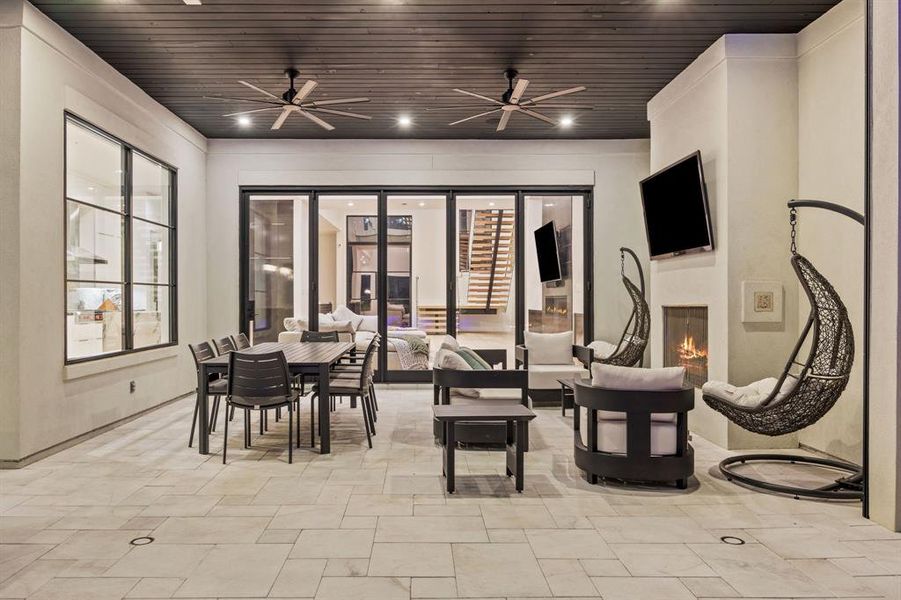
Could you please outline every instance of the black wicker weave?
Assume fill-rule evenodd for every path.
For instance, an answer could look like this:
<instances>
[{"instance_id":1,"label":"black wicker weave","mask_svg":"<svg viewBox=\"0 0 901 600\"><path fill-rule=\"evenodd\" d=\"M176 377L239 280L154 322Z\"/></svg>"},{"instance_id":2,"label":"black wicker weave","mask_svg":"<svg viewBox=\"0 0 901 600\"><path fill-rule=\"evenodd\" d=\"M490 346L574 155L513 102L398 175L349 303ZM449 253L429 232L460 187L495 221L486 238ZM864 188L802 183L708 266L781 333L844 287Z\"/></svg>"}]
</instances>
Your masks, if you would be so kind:
<instances>
[{"instance_id":1,"label":"black wicker weave","mask_svg":"<svg viewBox=\"0 0 901 600\"><path fill-rule=\"evenodd\" d=\"M620 248L622 282L633 304L633 309L614 352L606 358L596 358L595 361L605 364L629 367L641 364L647 344L650 332L650 310L644 296L644 283L643 272L638 258L630 248ZM640 288L633 283L625 274L625 256L627 252L634 260L639 273Z\"/></svg>"},{"instance_id":2,"label":"black wicker weave","mask_svg":"<svg viewBox=\"0 0 901 600\"><path fill-rule=\"evenodd\" d=\"M778 382L770 396L756 407L743 407L710 395L703 395L704 401L712 408L723 414L731 421L751 432L772 436L782 435L795 432L816 422L831 409L847 385L854 357L854 343L853 332L846 308L832 285L804 256L795 253L790 260L810 303L811 312L801 336ZM777 395L787 377L796 377L798 381L793 390L777 401ZM809 336L810 352L805 362L798 362L798 356Z\"/></svg>"}]
</instances>

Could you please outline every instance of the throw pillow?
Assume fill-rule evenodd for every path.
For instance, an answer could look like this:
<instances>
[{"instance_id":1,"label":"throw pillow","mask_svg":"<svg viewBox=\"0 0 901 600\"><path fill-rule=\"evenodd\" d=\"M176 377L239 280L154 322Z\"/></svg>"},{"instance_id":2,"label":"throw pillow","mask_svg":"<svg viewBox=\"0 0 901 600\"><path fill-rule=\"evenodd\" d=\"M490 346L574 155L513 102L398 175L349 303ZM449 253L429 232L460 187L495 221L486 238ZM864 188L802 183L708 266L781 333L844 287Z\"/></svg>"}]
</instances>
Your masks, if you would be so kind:
<instances>
[{"instance_id":1,"label":"throw pillow","mask_svg":"<svg viewBox=\"0 0 901 600\"><path fill-rule=\"evenodd\" d=\"M572 350L573 340L573 331L549 334L530 332L524 332L525 344L528 350L528 361L530 365L550 365L573 364Z\"/></svg>"},{"instance_id":2,"label":"throw pillow","mask_svg":"<svg viewBox=\"0 0 901 600\"><path fill-rule=\"evenodd\" d=\"M339 306L333 311L332 316L335 320L350 321L355 329L359 329L361 323L363 319L363 317L350 310L346 305Z\"/></svg>"},{"instance_id":3,"label":"throw pillow","mask_svg":"<svg viewBox=\"0 0 901 600\"><path fill-rule=\"evenodd\" d=\"M597 340L588 344L588 348L593 349L594 357L600 359L604 359L609 357L616 351L616 345L610 343L602 340Z\"/></svg>"},{"instance_id":4,"label":"throw pillow","mask_svg":"<svg viewBox=\"0 0 901 600\"><path fill-rule=\"evenodd\" d=\"M455 351L460 348L459 344L453 336L449 335L445 335L439 348L443 348Z\"/></svg>"},{"instance_id":5,"label":"throw pillow","mask_svg":"<svg viewBox=\"0 0 901 600\"><path fill-rule=\"evenodd\" d=\"M466 347L458 347L457 353L464 357L474 370L490 370L492 369L491 365L475 352L471 349Z\"/></svg>"},{"instance_id":6,"label":"throw pillow","mask_svg":"<svg viewBox=\"0 0 901 600\"><path fill-rule=\"evenodd\" d=\"M639 391L669 391L683 389L685 367L672 367L651 369L615 366L598 363L593 363L591 369L593 386L611 389Z\"/></svg>"},{"instance_id":7,"label":"throw pillow","mask_svg":"<svg viewBox=\"0 0 901 600\"><path fill-rule=\"evenodd\" d=\"M357 328L359 331L376 332L378 328L378 317L375 315L365 315L361 317L361 322Z\"/></svg>"},{"instance_id":8,"label":"throw pillow","mask_svg":"<svg viewBox=\"0 0 901 600\"><path fill-rule=\"evenodd\" d=\"M436 355L435 362L436 367L441 369L456 370L472 370L470 364L461 356L454 351L445 349L440 349ZM453 388L454 391L460 395L475 398L479 398L480 394L479 390L474 388Z\"/></svg>"},{"instance_id":9,"label":"throw pillow","mask_svg":"<svg viewBox=\"0 0 901 600\"><path fill-rule=\"evenodd\" d=\"M301 332L307 330L307 325L304 319L292 317L288 317L283 320L283 324L286 331L293 332Z\"/></svg>"}]
</instances>

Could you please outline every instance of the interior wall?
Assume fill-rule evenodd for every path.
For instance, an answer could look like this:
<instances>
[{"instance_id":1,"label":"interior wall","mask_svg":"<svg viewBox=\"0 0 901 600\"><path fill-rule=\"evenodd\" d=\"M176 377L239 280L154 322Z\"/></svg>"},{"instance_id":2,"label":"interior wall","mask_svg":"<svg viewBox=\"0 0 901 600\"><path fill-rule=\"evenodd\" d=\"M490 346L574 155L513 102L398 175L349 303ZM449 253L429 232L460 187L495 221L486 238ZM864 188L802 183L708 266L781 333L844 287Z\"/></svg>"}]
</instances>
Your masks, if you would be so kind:
<instances>
[{"instance_id":1,"label":"interior wall","mask_svg":"<svg viewBox=\"0 0 901 600\"><path fill-rule=\"evenodd\" d=\"M194 369L185 342L204 339L206 300L205 139L155 101L33 7L18 0L3 3L1 13L2 49L4 146L16 141L16 133L7 138L11 122L5 108L20 103L20 118L11 126L18 131L18 145L11 149L21 161L11 169L4 159L3 189L12 171L12 189L19 192L3 202L3 258L0 264L3 293L2 418L0 461L15 461L188 392L195 387ZM65 312L64 275L64 114L65 109L178 168L178 219L179 347L158 349L71 366L64 366ZM10 226L27 235L8 235L9 217L14 218ZM19 39L19 60L13 48L16 35ZM135 381L136 392L129 394L129 383Z\"/></svg>"},{"instance_id":2,"label":"interior wall","mask_svg":"<svg viewBox=\"0 0 901 600\"><path fill-rule=\"evenodd\" d=\"M899 20L901 16L898 3L874 1L872 5L872 126L870 175L871 179L871 268L872 272L871 303L869 450L870 475L869 480L870 515L872 519L895 531L901 531L901 382L901 270L901 215L899 211L899 107Z\"/></svg>"},{"instance_id":3,"label":"interior wall","mask_svg":"<svg viewBox=\"0 0 901 600\"><path fill-rule=\"evenodd\" d=\"M865 29L865 0L845 0L798 34L799 100L798 137L798 198L827 200L864 213L865 138ZM799 248L833 284L847 306L856 338L854 367L846 390L834 407L819 422L799 433L799 441L803 444L859 464L862 457L863 288L864 228L845 217L816 210L801 210L798 238ZM799 306L799 325L803 326L809 310L808 302L801 300Z\"/></svg>"},{"instance_id":4,"label":"interior wall","mask_svg":"<svg viewBox=\"0 0 901 600\"><path fill-rule=\"evenodd\" d=\"M222 233L209 239L207 256L223 265L238 265L238 199L240 186L260 185L333 186L455 186L463 185L532 186L582 185L594 188L596 290L595 295L596 335L610 330L612 338L619 335L630 308L618 276L611 278L609 272L619 273L619 245L627 245L644 250L646 246L637 182L648 174L648 140L573 141L326 140L210 140L208 160L207 226ZM237 328L238 281L236 268L211 269L207 274L208 294L217 301L208 305L207 325L213 331ZM435 259L443 261L443 251Z\"/></svg>"}]
</instances>

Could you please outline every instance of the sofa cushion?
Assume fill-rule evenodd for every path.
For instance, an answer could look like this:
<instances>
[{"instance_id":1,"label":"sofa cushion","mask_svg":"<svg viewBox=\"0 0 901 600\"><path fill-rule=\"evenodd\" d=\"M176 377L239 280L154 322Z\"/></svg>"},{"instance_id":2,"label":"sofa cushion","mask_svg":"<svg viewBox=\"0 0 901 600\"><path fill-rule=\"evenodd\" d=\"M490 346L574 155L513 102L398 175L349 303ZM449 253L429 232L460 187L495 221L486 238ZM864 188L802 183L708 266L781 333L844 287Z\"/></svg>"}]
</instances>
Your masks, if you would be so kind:
<instances>
[{"instance_id":1,"label":"sofa cushion","mask_svg":"<svg viewBox=\"0 0 901 600\"><path fill-rule=\"evenodd\" d=\"M709 395L737 405L750 408L758 406L768 398L778 383L778 379L771 377L751 383L746 386L738 387L724 382L714 381L708 381L702 387L702 394ZM795 388L798 382L798 378L787 376L774 400L774 402L781 400Z\"/></svg>"},{"instance_id":2,"label":"sofa cushion","mask_svg":"<svg viewBox=\"0 0 901 600\"><path fill-rule=\"evenodd\" d=\"M627 448L627 426L625 420L608 420L600 418L599 413L598 424L598 450L615 454L626 454ZM676 454L677 446L677 428L675 423L651 421L651 456L664 456ZM587 446L587 410L579 407L581 420L580 435L582 443Z\"/></svg>"},{"instance_id":3,"label":"sofa cushion","mask_svg":"<svg viewBox=\"0 0 901 600\"><path fill-rule=\"evenodd\" d=\"M593 350L594 358L601 359L605 359L611 356L616 350L617 346L608 342L601 340L597 340L588 344L587 347Z\"/></svg>"},{"instance_id":4,"label":"sofa cushion","mask_svg":"<svg viewBox=\"0 0 901 600\"><path fill-rule=\"evenodd\" d=\"M592 385L609 389L636 391L673 391L683 389L685 367L647 368L624 367L594 363L591 368L592 380Z\"/></svg>"},{"instance_id":5,"label":"sofa cushion","mask_svg":"<svg viewBox=\"0 0 901 600\"><path fill-rule=\"evenodd\" d=\"M534 365L530 364L528 369L529 389L537 390L560 389L560 384L557 380L562 378L566 379L581 378L588 378L589 372L580 364L571 363L567 365L541 365L543 364Z\"/></svg>"},{"instance_id":6,"label":"sofa cushion","mask_svg":"<svg viewBox=\"0 0 901 600\"><path fill-rule=\"evenodd\" d=\"M454 351L441 348L436 354L434 364L435 368L454 370L463 370L468 371L473 369L465 359ZM480 394L479 390L474 388L452 388L452 393L456 392L457 394L474 398L479 398Z\"/></svg>"},{"instance_id":7,"label":"sofa cushion","mask_svg":"<svg viewBox=\"0 0 901 600\"><path fill-rule=\"evenodd\" d=\"M356 330L362 331L373 332L377 332L378 328L378 317L375 315L364 315L360 317L360 322Z\"/></svg>"},{"instance_id":8,"label":"sofa cushion","mask_svg":"<svg viewBox=\"0 0 901 600\"><path fill-rule=\"evenodd\" d=\"M344 305L340 305L332 312L332 316L335 320L342 321L350 321L355 329L359 329L361 323L363 319L363 317L357 314Z\"/></svg>"},{"instance_id":9,"label":"sofa cushion","mask_svg":"<svg viewBox=\"0 0 901 600\"><path fill-rule=\"evenodd\" d=\"M558 333L539 333L526 331L524 335L525 346L528 350L528 365L567 364L573 364L573 359L572 347L573 343L573 332L569 331Z\"/></svg>"}]
</instances>

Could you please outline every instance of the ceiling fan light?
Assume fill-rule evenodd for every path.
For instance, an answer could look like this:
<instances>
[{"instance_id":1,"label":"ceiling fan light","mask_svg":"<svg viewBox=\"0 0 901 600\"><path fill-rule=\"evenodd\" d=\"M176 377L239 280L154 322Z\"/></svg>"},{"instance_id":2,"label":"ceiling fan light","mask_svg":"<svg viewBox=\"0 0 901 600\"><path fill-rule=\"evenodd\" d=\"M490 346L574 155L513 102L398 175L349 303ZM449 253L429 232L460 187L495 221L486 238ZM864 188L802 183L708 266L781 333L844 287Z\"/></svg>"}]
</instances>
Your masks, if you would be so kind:
<instances>
[{"instance_id":1,"label":"ceiling fan light","mask_svg":"<svg viewBox=\"0 0 901 600\"><path fill-rule=\"evenodd\" d=\"M400 115L397 120L398 124L402 127L408 127L412 125L412 120L410 116L406 115Z\"/></svg>"},{"instance_id":2,"label":"ceiling fan light","mask_svg":"<svg viewBox=\"0 0 901 600\"><path fill-rule=\"evenodd\" d=\"M240 116L237 120L238 125L242 126L243 127L247 127L251 125L251 120L249 117L245 116Z\"/></svg>"},{"instance_id":3,"label":"ceiling fan light","mask_svg":"<svg viewBox=\"0 0 901 600\"><path fill-rule=\"evenodd\" d=\"M574 119L570 116L566 115L568 116L563 116L560 120L560 126L564 128L566 128L571 127L574 123Z\"/></svg>"}]
</instances>

